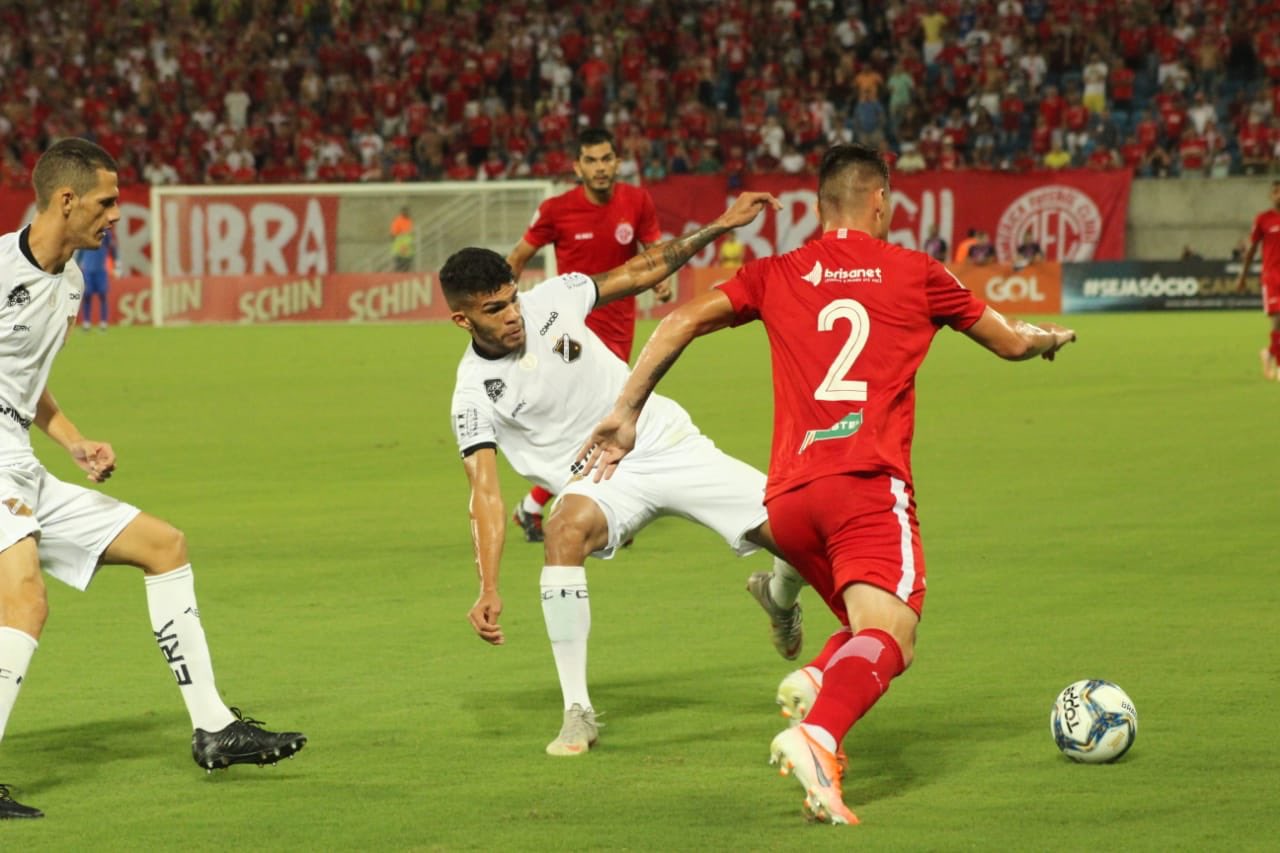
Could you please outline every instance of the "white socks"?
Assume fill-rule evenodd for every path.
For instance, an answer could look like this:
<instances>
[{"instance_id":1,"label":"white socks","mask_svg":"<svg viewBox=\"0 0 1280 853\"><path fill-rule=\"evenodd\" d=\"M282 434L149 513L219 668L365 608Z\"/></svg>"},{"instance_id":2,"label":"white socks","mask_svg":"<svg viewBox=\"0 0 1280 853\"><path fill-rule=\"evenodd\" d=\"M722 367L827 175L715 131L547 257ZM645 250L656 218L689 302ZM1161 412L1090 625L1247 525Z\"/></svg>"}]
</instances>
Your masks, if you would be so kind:
<instances>
[{"instance_id":1,"label":"white socks","mask_svg":"<svg viewBox=\"0 0 1280 853\"><path fill-rule=\"evenodd\" d=\"M147 576L145 580L148 608L156 641L175 677L194 727L211 733L223 729L235 719L218 694L214 679L210 655L196 603L192 570L189 564L166 574Z\"/></svg>"},{"instance_id":2,"label":"white socks","mask_svg":"<svg viewBox=\"0 0 1280 853\"><path fill-rule=\"evenodd\" d=\"M539 515L543 514L544 505L534 500L531 494L526 493L522 501L521 506L522 510L528 514Z\"/></svg>"},{"instance_id":3,"label":"white socks","mask_svg":"<svg viewBox=\"0 0 1280 853\"><path fill-rule=\"evenodd\" d=\"M548 566L542 569L540 581L543 613L562 690L565 710L577 703L587 710L592 708L588 693L586 680L587 644L590 631L590 611L585 568L580 566Z\"/></svg>"},{"instance_id":4,"label":"white socks","mask_svg":"<svg viewBox=\"0 0 1280 853\"><path fill-rule=\"evenodd\" d=\"M7 721L16 701L19 689L25 677L31 659L38 645L37 640L26 633L15 628L5 626L0 628L0 739L2 739Z\"/></svg>"},{"instance_id":5,"label":"white socks","mask_svg":"<svg viewBox=\"0 0 1280 853\"><path fill-rule=\"evenodd\" d=\"M789 564L775 556L769 587L770 596L775 604L783 608L789 608L794 605L802 588L806 583L796 570Z\"/></svg>"}]
</instances>

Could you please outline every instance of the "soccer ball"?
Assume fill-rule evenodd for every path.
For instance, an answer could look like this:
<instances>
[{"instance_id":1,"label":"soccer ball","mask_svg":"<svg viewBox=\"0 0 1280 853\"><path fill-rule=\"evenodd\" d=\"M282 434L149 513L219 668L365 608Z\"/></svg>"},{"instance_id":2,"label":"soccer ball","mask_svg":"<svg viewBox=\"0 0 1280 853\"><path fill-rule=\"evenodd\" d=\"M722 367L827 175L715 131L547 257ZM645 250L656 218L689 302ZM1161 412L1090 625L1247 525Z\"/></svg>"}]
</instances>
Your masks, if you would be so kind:
<instances>
[{"instance_id":1,"label":"soccer ball","mask_svg":"<svg viewBox=\"0 0 1280 853\"><path fill-rule=\"evenodd\" d=\"M1134 704L1125 692L1115 684L1101 679L1089 679L1075 682L1067 687L1058 695L1051 713L1050 725L1052 734L1060 751L1074 761L1088 763L1104 763L1116 761L1128 751L1136 738L1138 719Z\"/></svg>"}]
</instances>

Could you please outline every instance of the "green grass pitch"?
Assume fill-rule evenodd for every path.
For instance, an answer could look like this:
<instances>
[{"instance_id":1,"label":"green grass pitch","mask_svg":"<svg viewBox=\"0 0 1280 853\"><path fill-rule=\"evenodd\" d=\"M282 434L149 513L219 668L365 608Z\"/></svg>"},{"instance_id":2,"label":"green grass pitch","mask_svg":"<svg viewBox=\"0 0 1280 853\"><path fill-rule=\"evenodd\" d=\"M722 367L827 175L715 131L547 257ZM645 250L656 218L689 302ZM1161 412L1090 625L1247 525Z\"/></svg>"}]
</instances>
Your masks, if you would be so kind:
<instances>
[{"instance_id":1,"label":"green grass pitch","mask_svg":"<svg viewBox=\"0 0 1280 853\"><path fill-rule=\"evenodd\" d=\"M1004 364L952 332L942 332L920 376L915 470L930 584L916 665L851 733L846 799L864 822L853 829L805 825L799 787L767 767L767 743L781 726L771 692L790 666L771 651L763 617L742 586L766 558L735 559L711 533L679 520L661 520L615 561L591 563L593 697L607 724L598 749L582 759L550 759L541 750L559 727L559 693L535 591L541 550L509 539L503 574L508 645L493 649L474 637L464 617L477 592L468 536L466 483L448 428L449 394L465 335L448 325L228 327L74 333L50 386L86 435L114 442L121 464L108 490L178 524L189 536L202 612L223 695L272 727L302 728L311 740L299 757L274 768L239 767L209 777L190 761L187 715L150 635L139 573L106 568L86 595L50 582L52 614L0 751L0 779L48 814L43 821L0 825L0 850L1209 850L1273 849L1276 837L1278 556L1280 386L1257 376L1266 319L1251 313L1071 317L1082 338L1055 363ZM764 466L772 412L765 336L751 327L695 343L663 386L725 450ZM1141 716L1137 745L1119 765L1081 767L1059 756L1048 733L1049 706L1060 688L1081 677L1108 677L1130 692ZM835 620L813 600L807 602L808 651L816 650ZM41 437L37 449L55 473L72 479L78 472ZM510 504L524 487L508 470L504 490Z\"/></svg>"}]
</instances>

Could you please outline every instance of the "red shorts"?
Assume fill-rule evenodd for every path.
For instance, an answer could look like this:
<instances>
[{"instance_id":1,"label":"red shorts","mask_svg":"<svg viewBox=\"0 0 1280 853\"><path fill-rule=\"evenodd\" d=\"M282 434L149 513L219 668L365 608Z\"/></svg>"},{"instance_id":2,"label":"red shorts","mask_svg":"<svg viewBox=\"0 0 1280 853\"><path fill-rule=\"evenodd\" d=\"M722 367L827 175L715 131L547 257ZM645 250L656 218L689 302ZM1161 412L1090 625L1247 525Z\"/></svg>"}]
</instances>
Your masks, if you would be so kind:
<instances>
[{"instance_id":1,"label":"red shorts","mask_svg":"<svg viewBox=\"0 0 1280 853\"><path fill-rule=\"evenodd\" d=\"M862 475L846 474L825 477L778 496L766 504L774 538L789 561L845 624L849 624L842 595L844 589L854 583L867 583L891 593L921 615L925 591L925 567L913 494L909 485L899 479L883 474Z\"/></svg>"}]
</instances>

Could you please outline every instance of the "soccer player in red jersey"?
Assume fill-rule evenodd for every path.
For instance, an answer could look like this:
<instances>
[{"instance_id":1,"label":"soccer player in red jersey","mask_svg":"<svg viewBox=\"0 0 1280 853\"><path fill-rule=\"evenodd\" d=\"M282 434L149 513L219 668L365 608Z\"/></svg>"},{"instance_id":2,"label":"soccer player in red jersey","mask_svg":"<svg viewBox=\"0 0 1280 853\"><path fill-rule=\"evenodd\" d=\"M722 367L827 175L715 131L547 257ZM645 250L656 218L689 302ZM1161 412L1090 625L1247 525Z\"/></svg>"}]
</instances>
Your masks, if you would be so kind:
<instances>
[{"instance_id":1,"label":"soccer player in red jersey","mask_svg":"<svg viewBox=\"0 0 1280 853\"><path fill-rule=\"evenodd\" d=\"M1280 180L1273 181L1271 192L1272 207L1256 216L1237 282L1237 288L1242 291L1258 245L1262 245L1262 262L1261 285L1264 310L1270 318L1271 325L1269 346L1259 351L1264 379L1280 380Z\"/></svg>"},{"instance_id":2,"label":"soccer player in red jersey","mask_svg":"<svg viewBox=\"0 0 1280 853\"><path fill-rule=\"evenodd\" d=\"M619 161L609 131L593 128L582 131L577 140L574 170L581 183L578 187L542 202L527 232L506 258L517 282L524 267L543 245L554 245L558 275L577 271L591 276L617 268L661 238L655 206L646 190L617 181ZM634 295L604 304L587 316L586 324L624 363L630 360L634 339L636 312ZM542 509L552 495L536 485L515 510L515 520L523 529L528 542L542 541ZM672 296L665 282L653 291L664 302Z\"/></svg>"},{"instance_id":3,"label":"soccer player in red jersey","mask_svg":"<svg viewBox=\"0 0 1280 853\"><path fill-rule=\"evenodd\" d=\"M842 800L840 742L911 662L925 591L925 568L913 494L910 447L914 426L914 378L936 332L944 325L959 330L1004 359L1050 358L1076 336L1068 329L1007 319L964 288L941 264L927 255L885 243L890 217L889 172L878 153L858 145L839 145L826 152L819 173L818 204L824 235L791 253L750 261L729 281L669 315L651 337L613 410L588 440L581 455L596 477L609 477L634 442L636 420L656 384L694 337L757 319L765 324L772 350L775 422L766 503L776 540L786 556L844 624L804 672L813 682L806 693L790 694L785 679L777 697L795 724L772 740L771 758L805 786L807 814L830 823L858 822Z\"/></svg>"}]
</instances>

